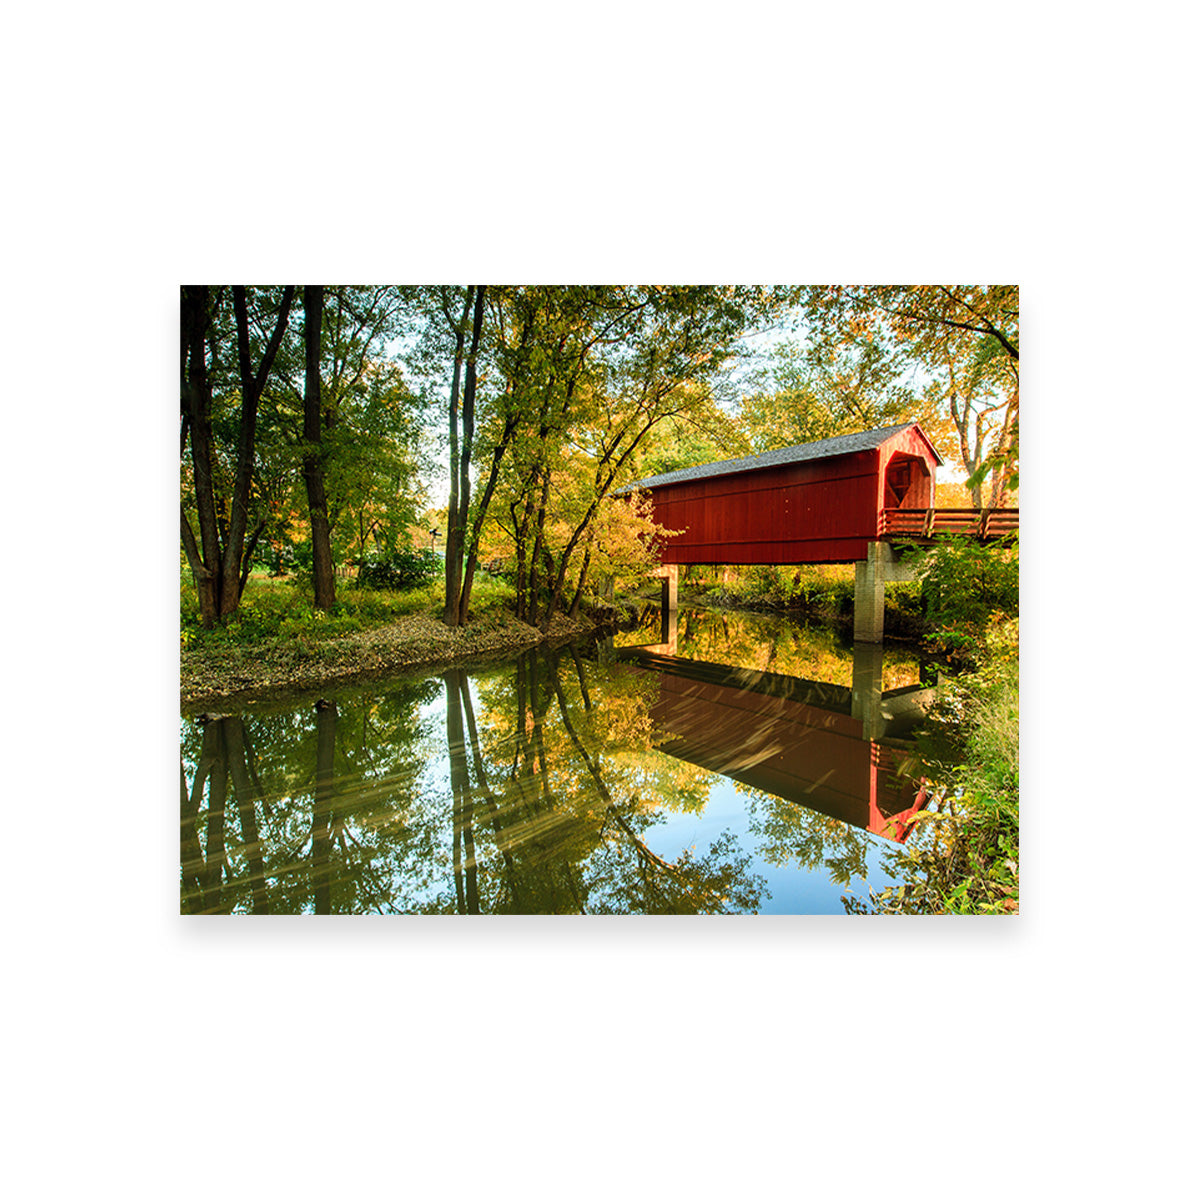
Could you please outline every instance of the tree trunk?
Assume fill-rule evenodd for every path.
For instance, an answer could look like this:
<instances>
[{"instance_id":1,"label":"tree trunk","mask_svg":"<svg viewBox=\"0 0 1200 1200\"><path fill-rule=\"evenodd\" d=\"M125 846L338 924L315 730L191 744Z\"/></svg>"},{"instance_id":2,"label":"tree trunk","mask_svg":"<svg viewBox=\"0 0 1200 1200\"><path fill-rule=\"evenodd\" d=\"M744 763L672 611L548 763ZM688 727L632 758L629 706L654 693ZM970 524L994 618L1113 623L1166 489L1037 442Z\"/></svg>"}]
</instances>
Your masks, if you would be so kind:
<instances>
[{"instance_id":1,"label":"tree trunk","mask_svg":"<svg viewBox=\"0 0 1200 1200\"><path fill-rule=\"evenodd\" d=\"M193 478L200 535L199 547L186 514L181 511L181 533L196 587L202 624L210 629L219 615L219 579L221 551L216 514L212 469L211 387L205 360L205 339L211 319L209 290L203 286L189 287L181 288L181 404L191 444Z\"/></svg>"},{"instance_id":2,"label":"tree trunk","mask_svg":"<svg viewBox=\"0 0 1200 1200\"><path fill-rule=\"evenodd\" d=\"M553 615L562 599L569 562L581 538L591 532L593 520L601 502L605 499L616 478L617 473L644 437L660 418L655 417L646 423L620 454L614 458L625 433L621 433L606 449L597 467L596 480L596 494L583 519L576 527L561 554L557 571L554 575L551 593L540 628L546 633ZM571 607L573 615L578 606L580 593L577 593ZM586 561L581 576L580 589L587 570Z\"/></svg>"},{"instance_id":3,"label":"tree trunk","mask_svg":"<svg viewBox=\"0 0 1200 1200\"><path fill-rule=\"evenodd\" d=\"M471 593L478 562L482 525L498 480L500 465L517 425L518 417L514 414L507 419L501 439L493 451L492 463L488 479L478 505L469 536L459 603L459 622L466 623Z\"/></svg>"},{"instance_id":4,"label":"tree trunk","mask_svg":"<svg viewBox=\"0 0 1200 1200\"><path fill-rule=\"evenodd\" d=\"M462 443L458 467L459 477L456 508L451 515L455 527L454 550L454 563L450 564L450 539L448 530L447 549L447 583L445 622L453 627L467 622L467 599L462 592L464 552L466 548L466 524L470 506L470 465L473 446L475 401L477 386L477 360L484 310L485 286L477 285L474 290L475 302L471 347L467 359L462 408ZM453 576L453 591L449 586Z\"/></svg>"},{"instance_id":5,"label":"tree trunk","mask_svg":"<svg viewBox=\"0 0 1200 1200\"><path fill-rule=\"evenodd\" d=\"M517 513L517 504L510 505L510 511L513 517L514 529L516 565L516 615L518 619L532 624L533 618L529 605L531 565L528 536L535 501L532 486L527 492L523 512L518 520Z\"/></svg>"},{"instance_id":6,"label":"tree trunk","mask_svg":"<svg viewBox=\"0 0 1200 1200\"><path fill-rule=\"evenodd\" d=\"M230 505L229 531L221 562L219 615L222 619L236 611L241 597L240 585L249 512L249 497L253 479L258 403L285 331L295 292L293 285L285 288L275 328L256 373L251 365L246 287L236 285L233 289L242 395L240 430L234 489Z\"/></svg>"},{"instance_id":7,"label":"tree trunk","mask_svg":"<svg viewBox=\"0 0 1200 1200\"><path fill-rule=\"evenodd\" d=\"M305 363L303 472L309 509L313 557L314 604L316 608L328 611L335 603L335 585L322 453L321 354L321 333L324 293L322 286L304 286L303 301L305 321Z\"/></svg>"},{"instance_id":8,"label":"tree trunk","mask_svg":"<svg viewBox=\"0 0 1200 1200\"><path fill-rule=\"evenodd\" d=\"M462 529L459 493L460 486L459 405L460 383L466 331L466 323L474 295L473 285L468 290L463 312L455 329L455 351L448 419L450 454L450 488L448 501L445 552L445 600L442 620L451 627L457 624L458 600L461 581L462 557ZM449 321L449 311L443 308Z\"/></svg>"},{"instance_id":9,"label":"tree trunk","mask_svg":"<svg viewBox=\"0 0 1200 1200\"><path fill-rule=\"evenodd\" d=\"M590 563L591 551L590 539L588 544L585 548L585 552L575 593L568 610L568 616L572 619L576 618L579 610L587 578Z\"/></svg>"},{"instance_id":10,"label":"tree trunk","mask_svg":"<svg viewBox=\"0 0 1200 1200\"><path fill-rule=\"evenodd\" d=\"M1009 482L1012 472L1012 463L1009 457L1014 440L1014 432L1016 421L1016 402L1012 401L1006 406L1004 424L998 437L994 457L996 461L989 506L995 508L1005 506Z\"/></svg>"},{"instance_id":11,"label":"tree trunk","mask_svg":"<svg viewBox=\"0 0 1200 1200\"><path fill-rule=\"evenodd\" d=\"M215 582L213 573L205 566L186 512L181 503L181 537L197 591L202 625L206 628L212 628L216 615Z\"/></svg>"},{"instance_id":12,"label":"tree trunk","mask_svg":"<svg viewBox=\"0 0 1200 1200\"><path fill-rule=\"evenodd\" d=\"M543 463L541 470L541 490L535 515L535 534L531 553L528 580L527 619L530 624L537 624L538 614L539 558L544 555L549 558L544 541L545 522L548 508L550 481L551 477L549 465ZM548 609L544 624L548 626L550 613Z\"/></svg>"},{"instance_id":13,"label":"tree trunk","mask_svg":"<svg viewBox=\"0 0 1200 1200\"><path fill-rule=\"evenodd\" d=\"M248 539L243 558L243 566L239 582L239 596L243 593L251 570L253 554L262 533L266 525L266 519L262 518Z\"/></svg>"},{"instance_id":14,"label":"tree trunk","mask_svg":"<svg viewBox=\"0 0 1200 1200\"><path fill-rule=\"evenodd\" d=\"M509 373L506 393L508 410L502 434L493 452L489 475L475 513L466 547L466 553L459 599L459 623L466 623L472 589L478 562L482 526L498 481L502 461L513 439L520 417L516 400L521 374L521 365ZM516 349L518 363L524 363L523 353L526 349L533 322L528 319L522 322L521 333ZM520 582L518 586L517 615L519 620L523 611ZM503 342L503 330L501 326L497 336ZM510 509L514 517L514 532L517 528L514 509Z\"/></svg>"}]
</instances>

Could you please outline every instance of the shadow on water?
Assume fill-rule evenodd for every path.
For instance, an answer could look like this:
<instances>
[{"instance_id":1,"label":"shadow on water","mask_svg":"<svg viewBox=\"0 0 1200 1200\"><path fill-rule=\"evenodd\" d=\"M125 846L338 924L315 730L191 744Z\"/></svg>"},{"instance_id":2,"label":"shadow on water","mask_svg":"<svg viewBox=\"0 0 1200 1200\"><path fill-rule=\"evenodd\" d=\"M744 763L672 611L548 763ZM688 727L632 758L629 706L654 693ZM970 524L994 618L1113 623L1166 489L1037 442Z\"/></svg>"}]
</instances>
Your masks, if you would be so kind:
<instances>
[{"instance_id":1,"label":"shadow on water","mask_svg":"<svg viewBox=\"0 0 1200 1200\"><path fill-rule=\"evenodd\" d=\"M641 647L603 643L538 649L503 667L457 669L373 691L347 689L299 706L275 703L183 721L181 749L181 908L184 913L665 913L840 912L843 890L870 879L887 840L905 837L906 820L925 799L907 740L931 691L918 663L875 647L848 649L785 622L739 621L740 614L684 614L672 648L664 640Z\"/></svg>"}]
</instances>

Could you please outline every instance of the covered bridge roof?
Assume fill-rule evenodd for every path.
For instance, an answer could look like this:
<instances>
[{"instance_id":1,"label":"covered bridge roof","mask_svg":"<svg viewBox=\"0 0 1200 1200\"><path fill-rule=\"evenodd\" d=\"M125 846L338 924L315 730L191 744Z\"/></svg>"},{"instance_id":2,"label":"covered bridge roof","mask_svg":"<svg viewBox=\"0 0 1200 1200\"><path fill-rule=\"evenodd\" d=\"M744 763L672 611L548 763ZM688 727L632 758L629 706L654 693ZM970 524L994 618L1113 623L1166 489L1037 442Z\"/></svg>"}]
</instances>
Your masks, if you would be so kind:
<instances>
[{"instance_id":1,"label":"covered bridge roof","mask_svg":"<svg viewBox=\"0 0 1200 1200\"><path fill-rule=\"evenodd\" d=\"M919 428L916 422L907 422L874 430L837 436L817 441L770 451L761 454L694 466L634 481L615 491L617 495L636 490L651 489L666 485L711 477L752 471L794 463L839 456L876 448L905 429ZM930 447L939 465L944 461L930 442Z\"/></svg>"}]
</instances>

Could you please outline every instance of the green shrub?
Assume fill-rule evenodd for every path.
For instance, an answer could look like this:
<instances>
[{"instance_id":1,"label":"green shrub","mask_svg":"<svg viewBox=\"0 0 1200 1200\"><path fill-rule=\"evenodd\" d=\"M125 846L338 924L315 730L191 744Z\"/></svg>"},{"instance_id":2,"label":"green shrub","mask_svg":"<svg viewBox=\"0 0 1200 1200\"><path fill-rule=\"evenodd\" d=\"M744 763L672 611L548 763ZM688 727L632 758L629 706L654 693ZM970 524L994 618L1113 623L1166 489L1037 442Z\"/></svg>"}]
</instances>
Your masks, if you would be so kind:
<instances>
[{"instance_id":1,"label":"green shrub","mask_svg":"<svg viewBox=\"0 0 1200 1200\"><path fill-rule=\"evenodd\" d=\"M973 808L941 791L933 803L913 819L916 827L903 847L885 851L885 871L898 882L877 892L873 888L867 901L844 895L843 904L849 913L869 915L977 915L1019 912L1019 849L1015 825L1004 826L981 819Z\"/></svg>"},{"instance_id":2,"label":"green shrub","mask_svg":"<svg viewBox=\"0 0 1200 1200\"><path fill-rule=\"evenodd\" d=\"M794 589L794 569L768 565L748 567L740 579L739 597L752 603L776 606L786 606L791 600Z\"/></svg>"},{"instance_id":3,"label":"green shrub","mask_svg":"<svg viewBox=\"0 0 1200 1200\"><path fill-rule=\"evenodd\" d=\"M504 575L481 572L474 575L469 604L469 617L475 617L499 609L511 609L514 605L516 597L515 581ZM440 585L435 588L439 609L444 602L444 589Z\"/></svg>"},{"instance_id":4,"label":"green shrub","mask_svg":"<svg viewBox=\"0 0 1200 1200\"><path fill-rule=\"evenodd\" d=\"M436 578L443 571L444 559L431 549L407 549L371 557L362 564L357 580L357 587L379 590L383 589L401 591L417 587Z\"/></svg>"},{"instance_id":5,"label":"green shrub","mask_svg":"<svg viewBox=\"0 0 1200 1200\"><path fill-rule=\"evenodd\" d=\"M950 538L920 556L917 564L926 615L933 640L949 651L975 658L981 652L987 629L995 618L1017 616L1019 609L1019 555L1016 543L981 543L965 538Z\"/></svg>"}]
</instances>

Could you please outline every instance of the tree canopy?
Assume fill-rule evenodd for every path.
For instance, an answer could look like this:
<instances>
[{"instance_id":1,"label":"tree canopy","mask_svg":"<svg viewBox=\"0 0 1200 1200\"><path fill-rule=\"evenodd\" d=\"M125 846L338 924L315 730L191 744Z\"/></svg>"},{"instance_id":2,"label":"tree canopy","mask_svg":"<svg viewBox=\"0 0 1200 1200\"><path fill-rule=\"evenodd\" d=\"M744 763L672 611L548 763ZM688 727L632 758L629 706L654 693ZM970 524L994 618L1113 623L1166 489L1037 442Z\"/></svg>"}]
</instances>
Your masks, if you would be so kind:
<instances>
[{"instance_id":1,"label":"tree canopy","mask_svg":"<svg viewBox=\"0 0 1200 1200\"><path fill-rule=\"evenodd\" d=\"M989 483L987 505L997 507L1017 484L1019 405L1019 301L1017 285L826 286L805 288L803 307L815 346L836 350L865 340L918 369L924 381L924 397L933 412L950 421L959 460L967 472L975 506L982 505L985 480Z\"/></svg>"}]
</instances>

